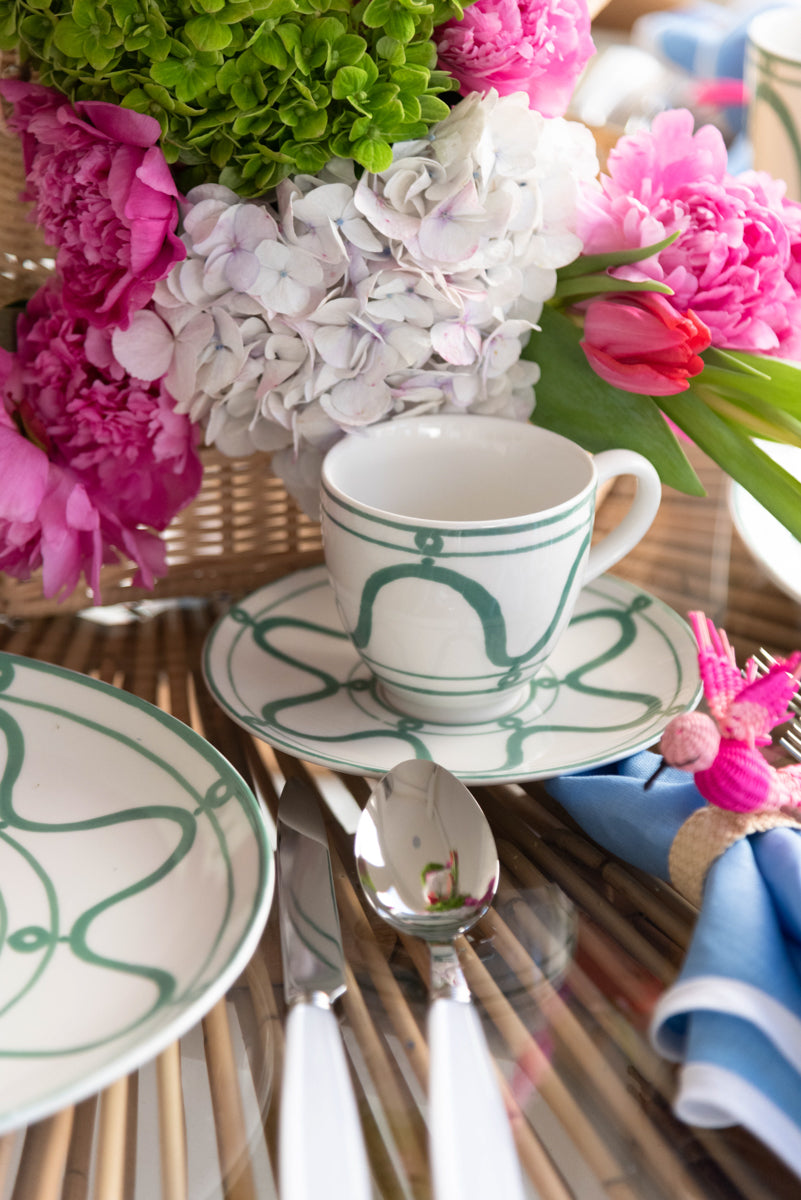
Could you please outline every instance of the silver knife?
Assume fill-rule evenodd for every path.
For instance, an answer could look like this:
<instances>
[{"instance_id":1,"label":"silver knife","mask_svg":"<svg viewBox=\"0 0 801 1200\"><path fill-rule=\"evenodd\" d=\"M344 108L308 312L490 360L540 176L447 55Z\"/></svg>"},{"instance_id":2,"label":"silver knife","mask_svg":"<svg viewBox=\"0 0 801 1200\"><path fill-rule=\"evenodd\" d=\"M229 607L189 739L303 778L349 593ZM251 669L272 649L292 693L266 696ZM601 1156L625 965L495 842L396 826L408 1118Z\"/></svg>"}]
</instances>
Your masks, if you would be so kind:
<instances>
[{"instance_id":1,"label":"silver knife","mask_svg":"<svg viewBox=\"0 0 801 1200\"><path fill-rule=\"evenodd\" d=\"M279 1181L282 1200L370 1200L372 1189L359 1116L338 1024L330 1005L346 990L345 963L326 832L316 795L306 782L295 777L287 781L279 802L277 826L277 878L285 998L288 1008L284 1069L279 1127Z\"/></svg>"}]
</instances>

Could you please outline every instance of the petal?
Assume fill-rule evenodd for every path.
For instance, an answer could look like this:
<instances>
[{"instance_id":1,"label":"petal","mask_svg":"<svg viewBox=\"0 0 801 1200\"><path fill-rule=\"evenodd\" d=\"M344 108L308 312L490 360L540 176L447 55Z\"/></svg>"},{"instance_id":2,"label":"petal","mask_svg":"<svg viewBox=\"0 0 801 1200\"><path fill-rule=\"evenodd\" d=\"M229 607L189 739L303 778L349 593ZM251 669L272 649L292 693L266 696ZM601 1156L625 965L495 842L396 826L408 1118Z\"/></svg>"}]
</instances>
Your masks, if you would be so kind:
<instances>
[{"instance_id":1,"label":"petal","mask_svg":"<svg viewBox=\"0 0 801 1200\"><path fill-rule=\"evenodd\" d=\"M469 365L475 362L481 347L481 334L474 326L467 326L459 322L441 322L431 328L431 341L433 349L447 362L457 365Z\"/></svg>"},{"instance_id":2,"label":"petal","mask_svg":"<svg viewBox=\"0 0 801 1200\"><path fill-rule=\"evenodd\" d=\"M175 340L170 329L156 313L149 310L142 310L134 314L127 329L115 328L112 334L112 350L117 361L130 376L146 381L153 381L161 378L168 372L173 357Z\"/></svg>"},{"instance_id":3,"label":"petal","mask_svg":"<svg viewBox=\"0 0 801 1200\"><path fill-rule=\"evenodd\" d=\"M382 379L369 383L363 380L348 380L338 384L327 394L321 397L320 405L324 412L341 427L356 427L369 425L377 421L389 412L392 402L390 389Z\"/></svg>"},{"instance_id":4,"label":"petal","mask_svg":"<svg viewBox=\"0 0 801 1200\"><path fill-rule=\"evenodd\" d=\"M0 516L0 520L29 523L35 519L46 490L49 470L47 457L43 450L21 436L13 426L0 423Z\"/></svg>"}]
</instances>

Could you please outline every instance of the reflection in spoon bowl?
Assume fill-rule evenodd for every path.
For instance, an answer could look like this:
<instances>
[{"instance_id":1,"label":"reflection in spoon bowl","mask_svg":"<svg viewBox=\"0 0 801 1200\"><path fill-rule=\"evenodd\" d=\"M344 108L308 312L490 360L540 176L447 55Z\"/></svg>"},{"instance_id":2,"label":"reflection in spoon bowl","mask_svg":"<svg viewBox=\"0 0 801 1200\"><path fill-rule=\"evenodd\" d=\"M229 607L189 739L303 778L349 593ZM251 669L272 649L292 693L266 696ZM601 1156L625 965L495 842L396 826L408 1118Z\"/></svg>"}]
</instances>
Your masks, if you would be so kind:
<instances>
[{"instance_id":1,"label":"reflection in spoon bowl","mask_svg":"<svg viewBox=\"0 0 801 1200\"><path fill-rule=\"evenodd\" d=\"M376 785L357 830L356 851L359 874L369 900L387 921L428 941L449 940L470 927L489 907L498 884L498 863L493 838L483 813L468 790L445 769L423 760L410 760L399 765Z\"/></svg>"}]
</instances>

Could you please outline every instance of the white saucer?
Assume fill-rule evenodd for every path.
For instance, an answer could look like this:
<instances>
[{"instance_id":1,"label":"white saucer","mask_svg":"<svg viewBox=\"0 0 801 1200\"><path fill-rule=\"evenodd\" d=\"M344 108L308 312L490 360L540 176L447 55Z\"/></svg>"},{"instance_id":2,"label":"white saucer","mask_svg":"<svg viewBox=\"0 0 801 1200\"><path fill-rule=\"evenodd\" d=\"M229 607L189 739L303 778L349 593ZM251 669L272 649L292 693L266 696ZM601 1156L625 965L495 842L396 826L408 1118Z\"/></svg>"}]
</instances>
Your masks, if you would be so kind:
<instances>
[{"instance_id":1,"label":"white saucer","mask_svg":"<svg viewBox=\"0 0 801 1200\"><path fill-rule=\"evenodd\" d=\"M748 492L733 481L729 486L729 508L737 530L750 552L776 586L801 604L801 544L780 521L769 512ZM759 440L757 444L781 466L797 479L801 480L801 447L766 442Z\"/></svg>"},{"instance_id":2,"label":"white saucer","mask_svg":"<svg viewBox=\"0 0 801 1200\"><path fill-rule=\"evenodd\" d=\"M569 628L546 668L532 685L528 700L512 714L488 723L461 725L436 724L400 715L380 700L372 677L343 632L324 566L305 569L265 586L233 607L211 630L204 652L204 677L215 699L235 720L261 739L308 761L350 774L381 775L405 757L432 758L469 783L515 781L547 777L609 762L655 743L671 716L694 706L701 696L695 643L688 626L676 613L647 593L613 576L605 576L583 590Z\"/></svg>"},{"instance_id":3,"label":"white saucer","mask_svg":"<svg viewBox=\"0 0 801 1200\"><path fill-rule=\"evenodd\" d=\"M0 654L0 1055L3 1085L0 1091L0 1134L39 1120L98 1091L148 1061L196 1024L236 979L254 952L268 915L274 882L272 852L259 802L236 771L209 743L180 721L124 691L67 670L8 654Z\"/></svg>"}]
</instances>

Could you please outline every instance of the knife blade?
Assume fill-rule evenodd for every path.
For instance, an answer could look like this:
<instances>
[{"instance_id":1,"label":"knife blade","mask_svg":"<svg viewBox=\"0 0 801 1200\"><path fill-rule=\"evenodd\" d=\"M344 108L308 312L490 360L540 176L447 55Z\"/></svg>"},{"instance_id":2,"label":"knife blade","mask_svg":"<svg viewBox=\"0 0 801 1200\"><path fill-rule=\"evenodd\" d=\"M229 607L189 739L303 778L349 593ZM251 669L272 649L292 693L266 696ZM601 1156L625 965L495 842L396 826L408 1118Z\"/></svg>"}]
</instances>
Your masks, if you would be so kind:
<instances>
[{"instance_id":1,"label":"knife blade","mask_svg":"<svg viewBox=\"0 0 801 1200\"><path fill-rule=\"evenodd\" d=\"M345 962L326 831L315 792L303 779L289 778L280 797L277 824L277 877L284 992L288 1010L279 1132L279 1177L282 1200L366 1200L372 1196L369 1168L356 1104L339 1027L331 1005L346 989Z\"/></svg>"}]
</instances>

